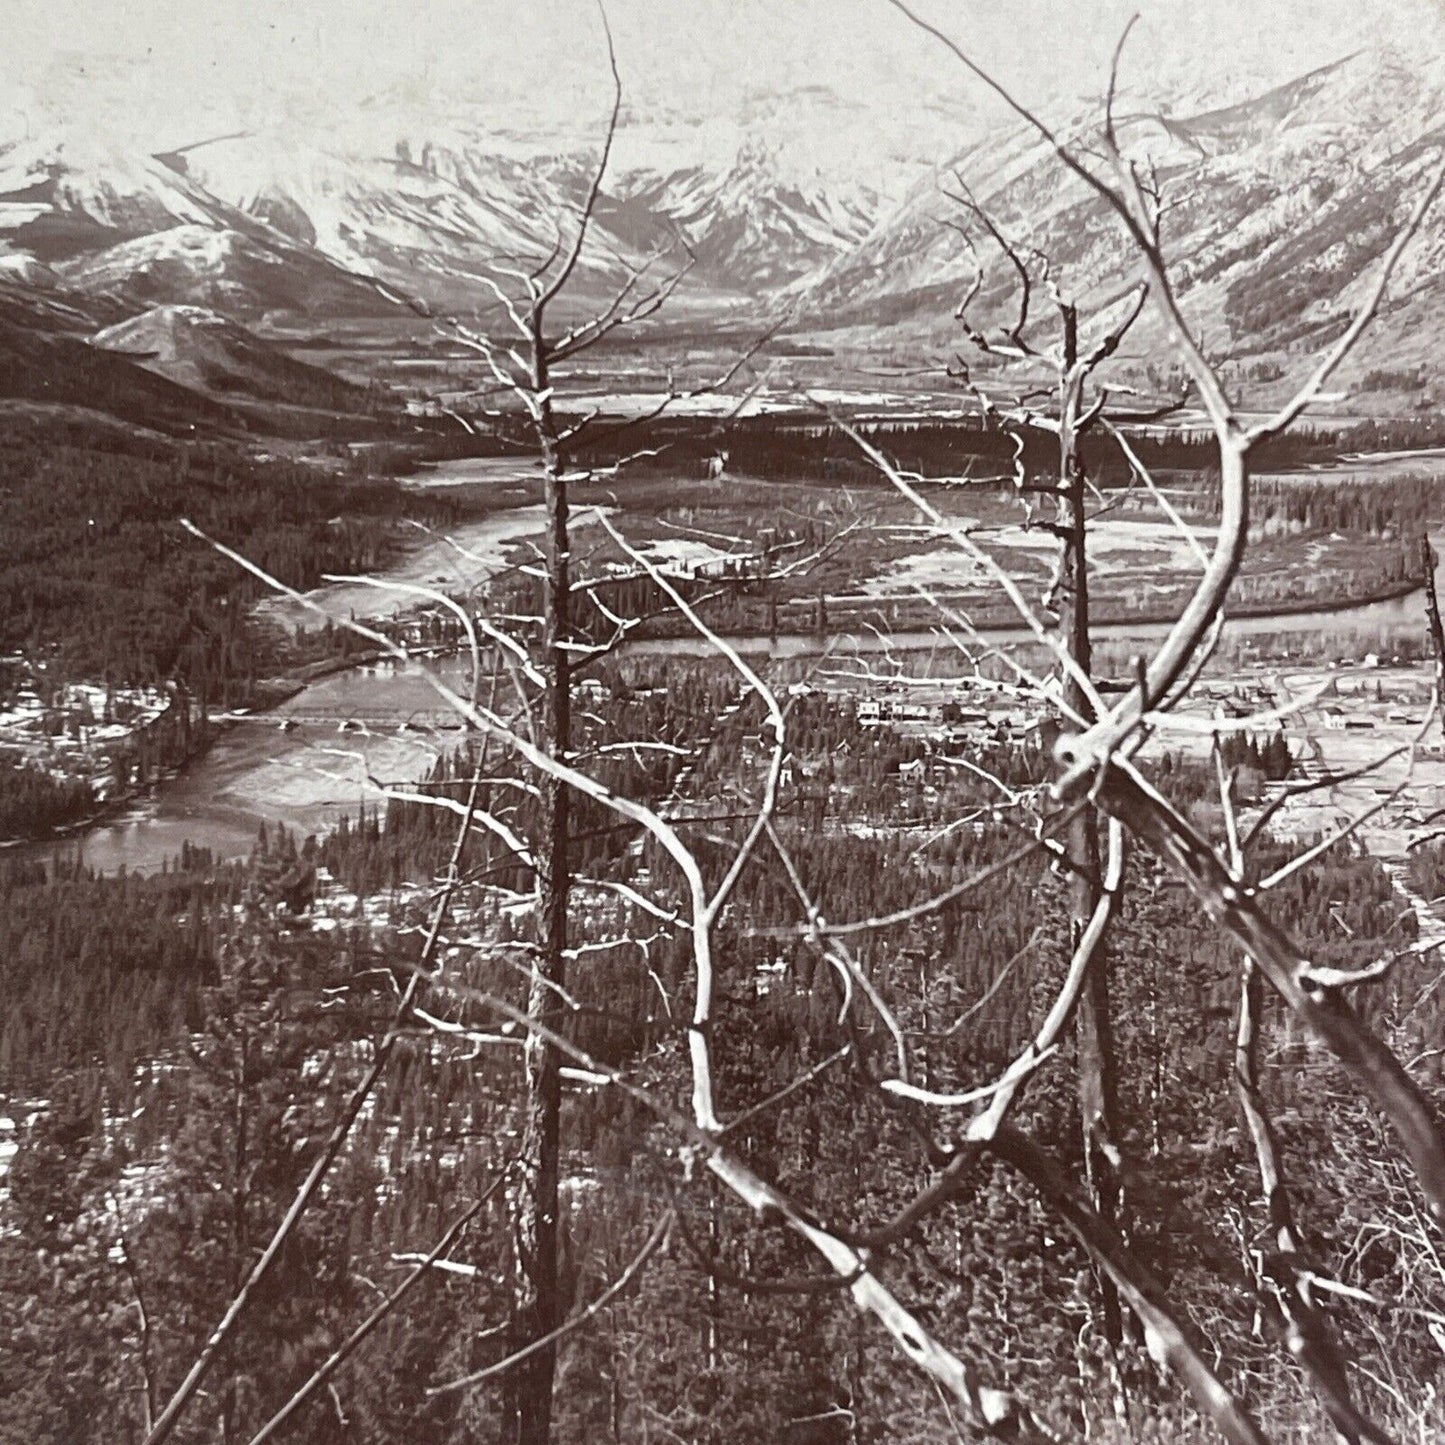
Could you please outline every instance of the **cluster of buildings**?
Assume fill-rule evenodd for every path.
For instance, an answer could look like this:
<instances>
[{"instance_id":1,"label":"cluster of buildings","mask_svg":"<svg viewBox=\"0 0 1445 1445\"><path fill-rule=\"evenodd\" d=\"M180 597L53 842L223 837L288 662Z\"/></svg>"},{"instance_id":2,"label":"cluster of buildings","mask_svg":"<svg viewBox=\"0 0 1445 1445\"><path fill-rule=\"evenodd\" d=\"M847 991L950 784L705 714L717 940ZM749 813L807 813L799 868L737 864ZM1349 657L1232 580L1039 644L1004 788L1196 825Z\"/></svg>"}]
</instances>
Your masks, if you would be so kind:
<instances>
[{"instance_id":1,"label":"cluster of buildings","mask_svg":"<svg viewBox=\"0 0 1445 1445\"><path fill-rule=\"evenodd\" d=\"M856 704L855 717L861 727L883 727L928 738L956 747L969 744L1008 743L1020 746L1038 742L1040 723L1038 714L1017 706L983 707L983 699L965 681L934 689L911 687L904 693L894 684L884 684L880 691L863 695ZM995 701L1005 699L1007 695L996 692L989 694Z\"/></svg>"},{"instance_id":2,"label":"cluster of buildings","mask_svg":"<svg viewBox=\"0 0 1445 1445\"><path fill-rule=\"evenodd\" d=\"M0 743L20 746L41 744L63 749L69 744L81 748L109 741L119 741L156 719L170 706L170 695L161 688L110 688L88 683L67 683L57 689L48 699L42 698L33 686L20 687L9 704L0 709Z\"/></svg>"},{"instance_id":3,"label":"cluster of buildings","mask_svg":"<svg viewBox=\"0 0 1445 1445\"><path fill-rule=\"evenodd\" d=\"M102 798L115 765L114 750L164 715L172 703L171 695L162 688L111 688L89 683L66 683L43 698L34 685L22 685L0 710L0 754L47 771L58 777L89 777Z\"/></svg>"},{"instance_id":4,"label":"cluster of buildings","mask_svg":"<svg viewBox=\"0 0 1445 1445\"><path fill-rule=\"evenodd\" d=\"M780 561L805 545L806 538L792 530L764 527L757 533L758 547L752 552L701 558L692 561L688 569L692 578L710 580L737 580L764 579L772 575Z\"/></svg>"},{"instance_id":5,"label":"cluster of buildings","mask_svg":"<svg viewBox=\"0 0 1445 1445\"><path fill-rule=\"evenodd\" d=\"M1324 733L1399 733L1419 726L1430 700L1430 680L1418 670L1382 668L1377 665L1321 678L1320 673L1292 675L1285 686L1264 675L1202 680L1192 692L1189 711L1234 722L1248 732L1262 734L1281 730L1300 739ZM866 691L856 695L855 716L860 727L889 729L947 747L1007 744L1020 747L1047 744L1056 724L1046 709L1027 706L1009 691L982 681L957 680L933 684L926 679L890 680L873 683ZM1432 738L1417 743L1416 756L1445 758L1445 747ZM1173 743L1194 740L1193 735L1180 734ZM1324 692L1308 697L1323 682Z\"/></svg>"}]
</instances>

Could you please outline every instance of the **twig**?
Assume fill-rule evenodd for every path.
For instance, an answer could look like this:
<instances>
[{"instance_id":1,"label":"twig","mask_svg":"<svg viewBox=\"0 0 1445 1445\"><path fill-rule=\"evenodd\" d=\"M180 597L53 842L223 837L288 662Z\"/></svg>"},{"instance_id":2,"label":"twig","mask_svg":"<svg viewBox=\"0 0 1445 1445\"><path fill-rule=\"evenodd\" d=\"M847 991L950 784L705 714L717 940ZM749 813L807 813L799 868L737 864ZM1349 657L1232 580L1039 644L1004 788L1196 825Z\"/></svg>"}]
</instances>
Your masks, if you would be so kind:
<instances>
[{"instance_id":1,"label":"twig","mask_svg":"<svg viewBox=\"0 0 1445 1445\"><path fill-rule=\"evenodd\" d=\"M392 1312L411 1289L449 1250L463 1229L481 1210L506 1178L503 1173L497 1177L480 1198L458 1217L444 1233L433 1248L397 1286L387 1295L328 1358L252 1438L248 1445L262 1445L283 1429L286 1424L335 1373L384 1319Z\"/></svg>"}]
</instances>

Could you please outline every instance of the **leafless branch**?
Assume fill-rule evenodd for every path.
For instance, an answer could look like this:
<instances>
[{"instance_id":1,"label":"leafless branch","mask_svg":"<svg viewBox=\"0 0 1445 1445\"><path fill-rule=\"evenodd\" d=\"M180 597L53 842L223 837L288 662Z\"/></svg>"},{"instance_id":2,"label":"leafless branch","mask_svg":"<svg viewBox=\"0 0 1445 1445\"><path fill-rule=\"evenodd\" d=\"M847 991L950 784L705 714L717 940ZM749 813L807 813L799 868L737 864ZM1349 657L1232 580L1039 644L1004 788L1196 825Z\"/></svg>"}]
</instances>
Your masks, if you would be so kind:
<instances>
[{"instance_id":1,"label":"leafless branch","mask_svg":"<svg viewBox=\"0 0 1445 1445\"><path fill-rule=\"evenodd\" d=\"M677 1219L676 1213L670 1209L662 1216L636 1255L612 1283L575 1315L546 1334L528 1342L526 1346L489 1365L441 1385L429 1387L427 1394L434 1396L467 1389L506 1372L540 1350L550 1348L588 1323L627 1289L648 1261L665 1242Z\"/></svg>"},{"instance_id":2,"label":"leafless branch","mask_svg":"<svg viewBox=\"0 0 1445 1445\"><path fill-rule=\"evenodd\" d=\"M169 1437L200 1388L219 1354L233 1333L257 1287L261 1284L314 1200L321 1185L341 1151L360 1112L389 1063L437 947L443 923L462 876L462 861L470 829L468 816L459 829L447 869L446 881L433 911L430 927L419 955L419 967L403 991L387 1030L375 1049L371 1064L346 1100L322 1148L270 1240L252 1266L191 1367L145 1437L144 1445L158 1445ZM474 646L472 688L474 706L480 677L480 661ZM474 780L469 796L471 806L475 806L478 784ZM188 529L205 540L204 535L186 523Z\"/></svg>"},{"instance_id":3,"label":"leafless branch","mask_svg":"<svg viewBox=\"0 0 1445 1445\"><path fill-rule=\"evenodd\" d=\"M276 1436L288 1422L336 1372L385 1318L392 1313L406 1295L447 1253L464 1228L482 1209L504 1180L505 1174L498 1176L483 1194L449 1226L432 1249L415 1267L371 1312L312 1374L308 1379L251 1439L248 1445L260 1445Z\"/></svg>"},{"instance_id":4,"label":"leafless branch","mask_svg":"<svg viewBox=\"0 0 1445 1445\"><path fill-rule=\"evenodd\" d=\"M594 172L579 218L576 235L562 267L540 292L535 305L538 314L563 291L580 260L601 191L618 126L622 104L622 84L610 24L605 7L600 0L598 7L604 32L613 88L612 105L600 158Z\"/></svg>"},{"instance_id":5,"label":"leafless branch","mask_svg":"<svg viewBox=\"0 0 1445 1445\"><path fill-rule=\"evenodd\" d=\"M1164 1289L1090 1207L1075 1195L1058 1166L1044 1151L1012 1126L1003 1126L990 1144L991 1151L1029 1180L1109 1276L1143 1326L1148 1347L1158 1362L1176 1372L1191 1392L1201 1413L1234 1445L1268 1445L1267 1439L1244 1405L1228 1389L1205 1360L1210 1348L1170 1309Z\"/></svg>"}]
</instances>

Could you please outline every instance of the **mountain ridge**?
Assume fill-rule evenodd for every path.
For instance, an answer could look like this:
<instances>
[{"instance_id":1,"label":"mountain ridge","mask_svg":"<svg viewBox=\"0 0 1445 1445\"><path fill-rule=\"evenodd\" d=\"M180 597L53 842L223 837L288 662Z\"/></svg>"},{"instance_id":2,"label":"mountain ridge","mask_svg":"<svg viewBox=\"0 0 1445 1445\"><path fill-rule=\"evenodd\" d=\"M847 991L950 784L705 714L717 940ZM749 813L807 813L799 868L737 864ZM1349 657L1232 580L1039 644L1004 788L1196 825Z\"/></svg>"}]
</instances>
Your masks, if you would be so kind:
<instances>
[{"instance_id":1,"label":"mountain ridge","mask_svg":"<svg viewBox=\"0 0 1445 1445\"><path fill-rule=\"evenodd\" d=\"M464 111L422 132L367 114L364 147L341 126L336 135L237 132L145 157L72 135L0 148L0 264L10 278L114 301L138 311L165 305L202 305L241 321L397 313L401 294L441 309L485 304L482 278L500 257L512 265L545 255L582 201L596 164L597 136L568 147L555 134L491 133ZM608 295L649 261L656 274L689 259L688 312L703 325L713 306L733 320L744 297L765 314L792 307L790 330L930 352L959 340L951 314L971 271L939 182L956 171L1014 238L1050 256L1055 277L1090 310L1107 309L1128 287L1133 260L1104 207L1058 167L1046 143L1018 126L965 136L935 157L915 154L886 193L847 173L846 162L768 131L787 108L815 99L843 134L855 118L845 97L782 97L772 114L762 100L736 130L707 139L666 115L655 124L625 115L628 142L599 195L591 252L577 275L580 307ZM1120 131L1134 152L1151 156L1171 193L1165 238L1185 310L1226 353L1288 355L1327 336L1377 258L1432 152L1445 141L1445 58L1420 61L1383 49L1354 53L1244 100L1212 106L1204 95L1184 114L1151 95L1119 108ZM1408 255L1371 351L1402 364L1421 359L1422 338L1445 314L1439 261L1445 260L1445 215L1437 209ZM1001 317L1012 304L996 255L974 304L976 321ZM1078 109L1063 134L1086 135L1098 112Z\"/></svg>"},{"instance_id":2,"label":"mountain ridge","mask_svg":"<svg viewBox=\"0 0 1445 1445\"><path fill-rule=\"evenodd\" d=\"M1427 179L1433 157L1445 152L1445 64L1401 74L1378 56L1356 54L1266 93L1251 104L1182 117L1137 112L1128 118L1125 147L1150 150L1165 188L1164 245L1182 307L1210 346L1235 357L1311 352L1338 330ZM827 331L890 324L923 344L956 346L963 340L952 313L971 283L975 263L954 227L965 224L982 259L982 285L969 310L974 326L1000 326L1018 305L1012 270L978 224L951 203L938 183L920 183L901 206L858 246L796 291L807 323ZM1138 275L1138 264L1104 202L1061 168L1046 141L1017 132L988 139L957 157L956 170L1017 248L1049 257L1051 281L1090 314L1110 315ZM1437 206L1401 261L1386 307L1361 357L1401 364L1419 362L1445 311L1445 207ZM1148 349L1159 337L1147 312L1130 349ZM1389 94L1380 94L1380 74L1394 76Z\"/></svg>"},{"instance_id":3,"label":"mountain ridge","mask_svg":"<svg viewBox=\"0 0 1445 1445\"><path fill-rule=\"evenodd\" d=\"M298 361L230 319L209 308L184 305L161 305L96 332L89 340L93 348L126 356L145 369L194 390L223 398L239 395L267 401L345 411L364 410L366 390L324 369Z\"/></svg>"}]
</instances>

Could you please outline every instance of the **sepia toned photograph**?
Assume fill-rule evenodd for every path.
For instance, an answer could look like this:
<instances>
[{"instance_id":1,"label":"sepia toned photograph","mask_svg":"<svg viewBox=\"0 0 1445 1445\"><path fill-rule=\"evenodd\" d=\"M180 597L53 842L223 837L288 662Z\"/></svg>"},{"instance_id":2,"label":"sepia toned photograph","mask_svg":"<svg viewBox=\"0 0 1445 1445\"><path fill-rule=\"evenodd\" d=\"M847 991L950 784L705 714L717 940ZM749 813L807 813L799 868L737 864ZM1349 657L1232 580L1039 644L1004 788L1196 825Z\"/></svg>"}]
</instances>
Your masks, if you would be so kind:
<instances>
[{"instance_id":1,"label":"sepia toned photograph","mask_svg":"<svg viewBox=\"0 0 1445 1445\"><path fill-rule=\"evenodd\" d=\"M1445 0L4 0L0 87L0 1445L1445 1445Z\"/></svg>"}]
</instances>

